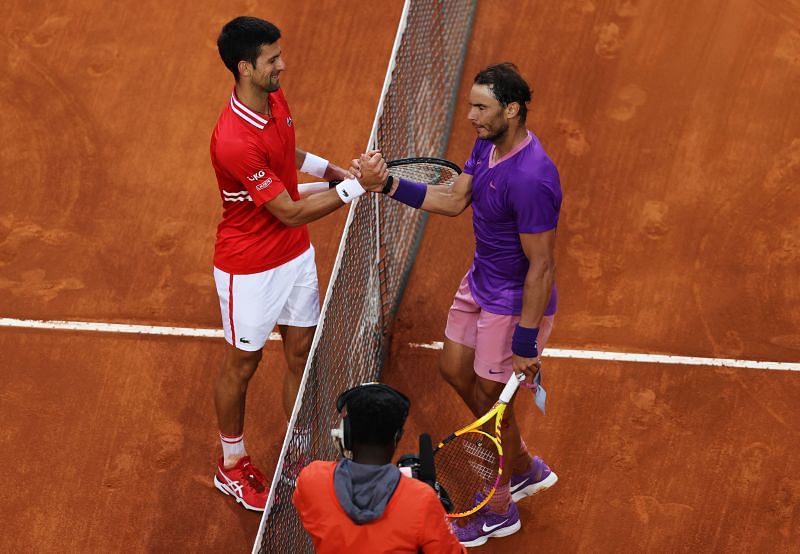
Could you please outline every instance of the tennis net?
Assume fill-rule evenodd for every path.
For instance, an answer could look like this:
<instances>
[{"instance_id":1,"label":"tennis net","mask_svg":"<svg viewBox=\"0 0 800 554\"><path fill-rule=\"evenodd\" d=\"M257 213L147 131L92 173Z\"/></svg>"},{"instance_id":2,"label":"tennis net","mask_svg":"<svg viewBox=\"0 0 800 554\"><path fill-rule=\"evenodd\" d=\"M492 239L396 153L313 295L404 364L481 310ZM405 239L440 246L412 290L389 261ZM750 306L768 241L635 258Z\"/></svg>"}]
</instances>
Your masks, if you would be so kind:
<instances>
[{"instance_id":1,"label":"tennis net","mask_svg":"<svg viewBox=\"0 0 800 554\"><path fill-rule=\"evenodd\" d=\"M339 422L334 403L339 393L354 385L379 378L387 350L391 326L420 241L426 218L423 212L410 208L383 196L370 194L361 197L351 205L297 399L280 454L267 505L253 549L254 553L288 553L313 552L313 547L299 520L291 501L296 473L312 459L336 459L337 453L330 438L330 429ZM442 157L445 153L466 46L476 5L475 0L406 0L394 44L368 147L380 147L386 160L419 156Z\"/></svg>"}]
</instances>

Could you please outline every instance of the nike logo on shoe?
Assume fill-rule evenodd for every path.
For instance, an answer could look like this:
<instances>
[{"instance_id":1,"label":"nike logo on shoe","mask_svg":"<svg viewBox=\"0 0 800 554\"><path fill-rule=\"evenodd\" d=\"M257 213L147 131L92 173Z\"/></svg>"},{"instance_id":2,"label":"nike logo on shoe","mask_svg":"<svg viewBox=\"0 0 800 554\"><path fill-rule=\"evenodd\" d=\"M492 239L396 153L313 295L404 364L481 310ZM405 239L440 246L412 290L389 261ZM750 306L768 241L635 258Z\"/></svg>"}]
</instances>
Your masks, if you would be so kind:
<instances>
[{"instance_id":1,"label":"nike logo on shoe","mask_svg":"<svg viewBox=\"0 0 800 554\"><path fill-rule=\"evenodd\" d=\"M515 485L510 485L510 492L513 493L515 492L526 485L530 480L530 478L526 478Z\"/></svg>"},{"instance_id":2,"label":"nike logo on shoe","mask_svg":"<svg viewBox=\"0 0 800 554\"><path fill-rule=\"evenodd\" d=\"M495 525L489 526L485 523L483 524L482 529L483 532L486 533L490 532L500 527L505 524L508 520L507 518L506 520L504 520L500 523Z\"/></svg>"}]
</instances>

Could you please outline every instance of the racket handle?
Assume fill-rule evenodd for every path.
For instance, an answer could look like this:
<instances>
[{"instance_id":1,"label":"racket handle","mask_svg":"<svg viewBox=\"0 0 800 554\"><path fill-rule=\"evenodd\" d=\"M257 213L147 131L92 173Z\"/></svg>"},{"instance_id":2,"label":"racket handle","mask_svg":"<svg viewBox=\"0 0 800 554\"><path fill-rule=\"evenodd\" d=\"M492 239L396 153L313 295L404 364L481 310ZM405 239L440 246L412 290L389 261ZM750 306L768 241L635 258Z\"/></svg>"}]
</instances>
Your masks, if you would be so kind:
<instances>
[{"instance_id":1,"label":"racket handle","mask_svg":"<svg viewBox=\"0 0 800 554\"><path fill-rule=\"evenodd\" d=\"M517 389L521 381L525 379L524 373L518 376L516 373L512 373L512 375L503 389L499 398L499 401L503 403L508 404L511 400Z\"/></svg>"}]
</instances>

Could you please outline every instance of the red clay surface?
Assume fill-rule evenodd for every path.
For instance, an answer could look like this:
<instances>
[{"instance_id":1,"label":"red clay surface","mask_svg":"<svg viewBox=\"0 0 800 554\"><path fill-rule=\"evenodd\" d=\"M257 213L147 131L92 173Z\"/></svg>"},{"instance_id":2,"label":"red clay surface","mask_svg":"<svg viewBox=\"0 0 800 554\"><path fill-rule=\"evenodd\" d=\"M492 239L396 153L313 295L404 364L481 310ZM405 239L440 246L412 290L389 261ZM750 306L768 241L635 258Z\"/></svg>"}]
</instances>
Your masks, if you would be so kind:
<instances>
[{"instance_id":1,"label":"red clay surface","mask_svg":"<svg viewBox=\"0 0 800 554\"><path fill-rule=\"evenodd\" d=\"M800 359L800 108L800 8L794 3L767 1L652 2L571 0L559 3L481 0L468 53L447 157L463 165L475 135L465 120L467 91L474 72L491 61L514 60L536 90L528 121L561 170L565 198L558 240L560 302L552 346L789 361ZM65 4L9 5L2 28L0 191L0 317L126 322L218 328L220 319L210 271L214 231L221 210L208 157L208 137L232 84L213 47L222 23L241 12L273 19L282 29L289 68L283 83L295 118L299 145L343 164L366 144L401 6L401 2L272 2L269 7L208 2L175 8L152 2L119 4L113 9L77 0ZM479 552L793 552L800 540L800 430L800 376L793 373L548 359L548 416L542 417L521 397L525 438L561 476L555 488L520 504L524 528L511 538L493 540ZM6 474L0 497L0 550L27 552L244 552L252 546L259 518L231 504L210 484L217 445L211 392L222 348L217 340L0 329L0 458ZM415 451L415 435L424 430L438 436L466 421L466 411L437 375L437 351L409 348L408 343L440 340L450 299L471 258L470 216L431 218L398 318L386 381L411 394L413 414L400 451ZM248 398L248 450L267 469L282 442L283 422L276 382L284 368L277 343L271 343ZM322 283L327 282L346 212L342 210L311 227Z\"/></svg>"}]
</instances>

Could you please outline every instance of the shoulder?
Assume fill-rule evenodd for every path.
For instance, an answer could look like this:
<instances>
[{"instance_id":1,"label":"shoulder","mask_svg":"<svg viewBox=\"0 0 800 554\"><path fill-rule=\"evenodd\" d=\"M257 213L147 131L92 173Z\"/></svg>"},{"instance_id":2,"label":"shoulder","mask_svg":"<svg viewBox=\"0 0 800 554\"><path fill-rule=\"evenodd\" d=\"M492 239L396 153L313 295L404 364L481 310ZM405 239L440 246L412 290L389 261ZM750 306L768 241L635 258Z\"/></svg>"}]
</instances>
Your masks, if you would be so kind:
<instances>
[{"instance_id":1,"label":"shoulder","mask_svg":"<svg viewBox=\"0 0 800 554\"><path fill-rule=\"evenodd\" d=\"M321 461L317 460L312 462L303 468L299 473L297 487L299 488L301 483L310 485L312 483L316 484L322 481L332 477L336 466L336 462L330 461Z\"/></svg>"},{"instance_id":2,"label":"shoulder","mask_svg":"<svg viewBox=\"0 0 800 554\"><path fill-rule=\"evenodd\" d=\"M235 120L231 120L222 125L217 126L214 136L216 149L219 156L223 159L231 158L240 159L248 155L258 155L265 154L266 150L253 132Z\"/></svg>"},{"instance_id":3,"label":"shoulder","mask_svg":"<svg viewBox=\"0 0 800 554\"><path fill-rule=\"evenodd\" d=\"M396 490L396 493L410 500L415 504L422 502L428 502L432 501L439 503L438 496L431 486L417 479L403 476Z\"/></svg>"},{"instance_id":4,"label":"shoulder","mask_svg":"<svg viewBox=\"0 0 800 554\"><path fill-rule=\"evenodd\" d=\"M538 138L533 135L533 139L521 154L518 159L513 172L518 179L514 180L520 183L528 183L533 182L542 183L557 184L559 180L559 174L556 166L545 150Z\"/></svg>"}]
</instances>

